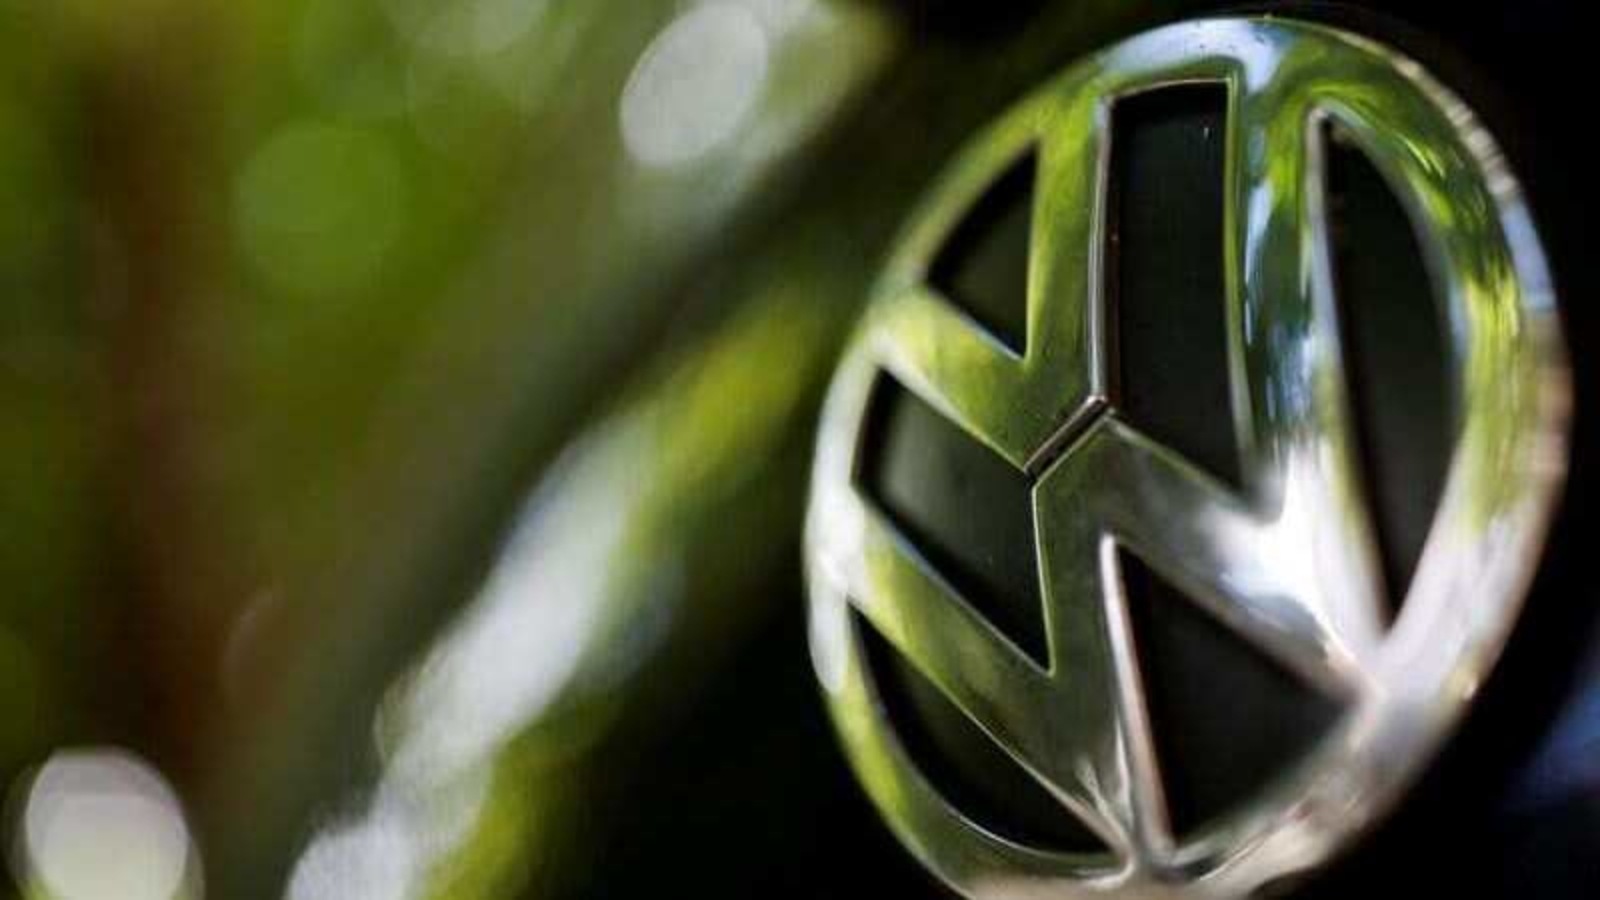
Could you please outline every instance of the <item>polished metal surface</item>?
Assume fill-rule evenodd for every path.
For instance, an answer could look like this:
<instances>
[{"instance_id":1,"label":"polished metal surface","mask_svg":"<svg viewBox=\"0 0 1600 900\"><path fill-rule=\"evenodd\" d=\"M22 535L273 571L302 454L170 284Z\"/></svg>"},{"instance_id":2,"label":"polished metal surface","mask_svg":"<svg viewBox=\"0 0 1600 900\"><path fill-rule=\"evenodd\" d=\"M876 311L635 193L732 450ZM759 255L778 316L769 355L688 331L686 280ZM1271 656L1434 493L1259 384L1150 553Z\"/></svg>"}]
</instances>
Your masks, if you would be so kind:
<instances>
[{"instance_id":1,"label":"polished metal surface","mask_svg":"<svg viewBox=\"0 0 1600 900\"><path fill-rule=\"evenodd\" d=\"M1173 25L1124 41L1080 63L1015 108L965 150L914 217L831 387L816 458L807 536L813 658L855 772L902 842L948 884L973 897L1236 896L1322 864L1392 807L1458 723L1507 640L1535 566L1565 469L1568 387L1564 348L1542 252L1517 184L1489 136L1462 102L1406 57L1343 31L1273 18L1229 18ZM1235 490L1139 432L1116 408L1102 286L1110 110L1119 97L1190 81L1222 83L1229 89L1225 261L1233 417L1243 457L1243 486ZM1362 478L1333 287L1322 172L1324 125L1335 124L1373 161L1412 218L1440 296L1458 424L1443 494L1415 575L1392 622ZM1334 729L1287 772L1225 815L1181 836L1171 827L1118 566L1118 547L1129 549L1233 631L1344 704ZM976 612L855 485L867 401L885 371L1030 477L1050 665L1038 665ZM935 792L887 723L864 662L858 620L879 632L1110 849L1081 855L1022 845L985 829ZM1038 148L1024 353L1008 350L933 290L926 275L943 242L988 186L1031 149Z\"/></svg>"}]
</instances>

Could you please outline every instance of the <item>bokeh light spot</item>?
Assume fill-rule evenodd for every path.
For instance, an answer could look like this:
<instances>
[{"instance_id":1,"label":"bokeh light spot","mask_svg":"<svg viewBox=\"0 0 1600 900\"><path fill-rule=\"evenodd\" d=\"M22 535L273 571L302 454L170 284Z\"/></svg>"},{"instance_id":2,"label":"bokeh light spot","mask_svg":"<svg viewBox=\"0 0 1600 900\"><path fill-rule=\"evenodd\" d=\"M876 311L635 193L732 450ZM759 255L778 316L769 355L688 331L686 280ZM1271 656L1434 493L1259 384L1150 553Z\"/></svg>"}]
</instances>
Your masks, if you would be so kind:
<instances>
[{"instance_id":1,"label":"bokeh light spot","mask_svg":"<svg viewBox=\"0 0 1600 900\"><path fill-rule=\"evenodd\" d=\"M362 121L380 121L404 114L406 105L405 84L408 61L405 47L381 12L364 3L312 3L306 9L296 45L296 70L306 88L337 116Z\"/></svg>"},{"instance_id":2,"label":"bokeh light spot","mask_svg":"<svg viewBox=\"0 0 1600 900\"><path fill-rule=\"evenodd\" d=\"M449 56L471 56L492 54L506 49L533 29L545 11L547 0L456 0L449 2L434 0L384 0L384 5L396 27L413 43L424 49Z\"/></svg>"},{"instance_id":3,"label":"bokeh light spot","mask_svg":"<svg viewBox=\"0 0 1600 900\"><path fill-rule=\"evenodd\" d=\"M56 753L38 772L27 791L15 853L19 874L34 894L64 900L176 900L198 896L198 861L177 796L158 772L139 759L121 750L99 749Z\"/></svg>"},{"instance_id":4,"label":"bokeh light spot","mask_svg":"<svg viewBox=\"0 0 1600 900\"><path fill-rule=\"evenodd\" d=\"M620 105L620 125L626 149L634 160L648 167L669 167L697 161L732 139L753 112L763 92L768 72L769 40L759 20L746 8L721 1L695 7L669 24L648 47L627 82Z\"/></svg>"},{"instance_id":5,"label":"bokeh light spot","mask_svg":"<svg viewBox=\"0 0 1600 900\"><path fill-rule=\"evenodd\" d=\"M329 294L351 290L374 276L400 234L405 212L405 183L395 151L380 133L347 126L317 123L288 126L265 143L247 163L237 184L236 223L242 245L260 272L277 286L299 294Z\"/></svg>"}]
</instances>

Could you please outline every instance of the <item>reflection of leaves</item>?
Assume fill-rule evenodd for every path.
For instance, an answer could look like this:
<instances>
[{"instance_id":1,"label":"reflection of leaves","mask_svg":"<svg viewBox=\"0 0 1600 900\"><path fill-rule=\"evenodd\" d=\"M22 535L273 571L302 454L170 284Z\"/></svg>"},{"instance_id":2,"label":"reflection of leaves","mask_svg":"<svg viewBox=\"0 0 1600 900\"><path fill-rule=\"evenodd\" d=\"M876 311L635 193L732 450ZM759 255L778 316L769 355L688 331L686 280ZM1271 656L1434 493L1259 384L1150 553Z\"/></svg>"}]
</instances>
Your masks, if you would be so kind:
<instances>
[{"instance_id":1,"label":"reflection of leaves","mask_svg":"<svg viewBox=\"0 0 1600 900\"><path fill-rule=\"evenodd\" d=\"M1510 509L1529 488L1526 479L1541 463L1537 456L1552 398L1546 394L1552 353L1559 353L1559 340L1530 326L1529 314L1549 301L1523 292L1544 290L1546 275L1536 247L1521 247L1522 258L1514 258L1505 227L1526 228L1525 210L1503 170L1504 162L1470 113L1416 72L1398 70L1375 55L1330 54L1326 48L1301 45L1281 60L1280 92L1296 87L1296 97L1263 92L1267 108L1284 107L1293 99L1329 113L1375 163L1415 219L1423 248L1445 294L1444 312L1454 363L1462 367L1459 401L1467 412L1458 440L1461 483L1472 486L1469 507L1479 529ZM1301 203L1295 134L1281 129L1254 152L1266 153L1272 195L1279 204ZM1273 329L1297 330L1303 325L1286 318L1268 327L1265 338L1246 350L1255 366L1281 353ZM1295 396L1268 398L1280 405L1297 403ZM1285 115L1284 130L1300 119Z\"/></svg>"}]
</instances>

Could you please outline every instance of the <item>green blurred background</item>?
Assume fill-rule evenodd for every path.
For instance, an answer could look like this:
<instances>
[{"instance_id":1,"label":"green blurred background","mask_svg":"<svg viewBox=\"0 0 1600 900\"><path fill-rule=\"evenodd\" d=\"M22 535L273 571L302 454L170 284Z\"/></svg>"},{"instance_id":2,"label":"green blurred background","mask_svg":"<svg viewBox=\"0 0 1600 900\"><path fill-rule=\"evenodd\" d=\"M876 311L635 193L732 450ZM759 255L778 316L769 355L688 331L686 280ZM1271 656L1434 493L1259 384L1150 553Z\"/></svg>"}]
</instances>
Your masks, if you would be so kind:
<instances>
[{"instance_id":1,"label":"green blurred background","mask_svg":"<svg viewBox=\"0 0 1600 900\"><path fill-rule=\"evenodd\" d=\"M954 145L1040 76L1119 31L1173 13L1168 4L1087 2L1051 5L997 51L969 21L954 39L938 6L820 0L230 0L0 0L0 701L0 760L9 794L6 834L15 892L32 897L501 897L642 894L673 860L710 895L774 894L784 866L907 865L875 827L849 832L850 852L822 853L817 832L844 818L871 825L834 754L807 676L795 558L814 407L836 350L907 207Z\"/></svg>"}]
</instances>

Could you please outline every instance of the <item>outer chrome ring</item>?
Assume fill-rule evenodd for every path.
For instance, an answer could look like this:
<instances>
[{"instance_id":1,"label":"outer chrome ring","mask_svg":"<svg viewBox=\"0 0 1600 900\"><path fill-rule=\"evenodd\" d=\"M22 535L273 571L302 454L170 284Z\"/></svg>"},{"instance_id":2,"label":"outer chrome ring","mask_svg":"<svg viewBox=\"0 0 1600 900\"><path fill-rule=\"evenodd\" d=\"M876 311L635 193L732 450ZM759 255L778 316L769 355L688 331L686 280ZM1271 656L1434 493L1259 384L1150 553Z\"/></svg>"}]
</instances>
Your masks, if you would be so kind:
<instances>
[{"instance_id":1,"label":"outer chrome ring","mask_svg":"<svg viewBox=\"0 0 1600 900\"><path fill-rule=\"evenodd\" d=\"M806 540L813 659L855 773L904 845L946 882L971 897L1235 896L1324 862L1394 805L1458 723L1506 643L1535 570L1565 472L1569 377L1544 256L1519 188L1491 138L1466 106L1410 59L1347 32L1278 18L1228 18L1180 24L1141 34L1080 62L1016 107L964 151L913 218L831 387L818 446ZM1119 96L1193 80L1228 86L1226 253L1234 417L1245 462L1243 492L1224 486L1121 419L1109 389L1101 277L1109 111ZM1400 616L1389 623L1354 443L1323 210L1321 125L1332 119L1360 145L1410 213L1440 292L1460 423L1440 504ZM1234 812L1181 838L1171 830L1113 550L1129 546L1235 632L1347 703L1341 721L1300 763ZM1030 476L1051 665L1042 669L979 616L853 484L868 396L884 371ZM864 662L854 609L1112 849L1086 856L1025 846L985 830L935 792L887 725ZM926 276L934 256L964 213L1011 164L1036 147L1039 157L1028 284L1026 350L1019 355L991 339L932 289Z\"/></svg>"}]
</instances>

